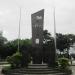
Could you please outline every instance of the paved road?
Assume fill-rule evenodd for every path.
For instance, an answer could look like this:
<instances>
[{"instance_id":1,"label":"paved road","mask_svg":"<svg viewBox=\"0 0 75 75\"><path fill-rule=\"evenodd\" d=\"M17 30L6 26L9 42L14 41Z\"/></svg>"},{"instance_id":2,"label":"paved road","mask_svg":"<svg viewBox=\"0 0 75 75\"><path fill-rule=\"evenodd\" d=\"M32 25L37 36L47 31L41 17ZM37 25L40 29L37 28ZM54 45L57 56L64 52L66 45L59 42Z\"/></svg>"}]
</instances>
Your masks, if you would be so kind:
<instances>
[{"instance_id":1,"label":"paved road","mask_svg":"<svg viewBox=\"0 0 75 75\"><path fill-rule=\"evenodd\" d=\"M6 66L8 66L8 64L4 65L0 65L0 75L4 75L1 73L2 68Z\"/></svg>"},{"instance_id":2,"label":"paved road","mask_svg":"<svg viewBox=\"0 0 75 75\"><path fill-rule=\"evenodd\" d=\"M0 75L4 75L1 73L1 71L3 67L4 66L0 65Z\"/></svg>"},{"instance_id":3,"label":"paved road","mask_svg":"<svg viewBox=\"0 0 75 75\"><path fill-rule=\"evenodd\" d=\"M75 75L75 66L71 66L73 74L71 75Z\"/></svg>"}]
</instances>

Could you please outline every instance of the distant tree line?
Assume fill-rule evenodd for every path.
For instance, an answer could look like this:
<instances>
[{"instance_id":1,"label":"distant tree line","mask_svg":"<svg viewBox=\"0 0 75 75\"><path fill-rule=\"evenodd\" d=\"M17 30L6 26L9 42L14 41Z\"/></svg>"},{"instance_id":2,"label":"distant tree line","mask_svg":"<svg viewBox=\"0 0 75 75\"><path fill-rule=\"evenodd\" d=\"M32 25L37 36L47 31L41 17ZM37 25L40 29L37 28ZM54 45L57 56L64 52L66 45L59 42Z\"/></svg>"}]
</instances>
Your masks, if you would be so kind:
<instances>
[{"instance_id":1,"label":"distant tree line","mask_svg":"<svg viewBox=\"0 0 75 75\"><path fill-rule=\"evenodd\" d=\"M56 41L57 51L59 51L60 55L59 53L59 58L60 56L64 56L68 57L69 53L69 50L71 46L75 43L75 35L73 34L68 34L56 33ZM4 38L1 31L0 34L0 58L2 59L6 59L7 56L10 56L14 54L14 52L15 54L18 48L18 39L12 41L8 41L5 37ZM42 55L43 62L49 63L48 62L50 61L50 57L51 59L52 57L50 53L55 49L54 42L54 37L52 37L52 35L46 30L44 30L43 33L43 48L42 52L43 50ZM22 54L24 58L22 59L24 59L30 56L32 57L36 57L35 56L33 53L34 48L32 46L31 39L20 39L20 51Z\"/></svg>"}]
</instances>

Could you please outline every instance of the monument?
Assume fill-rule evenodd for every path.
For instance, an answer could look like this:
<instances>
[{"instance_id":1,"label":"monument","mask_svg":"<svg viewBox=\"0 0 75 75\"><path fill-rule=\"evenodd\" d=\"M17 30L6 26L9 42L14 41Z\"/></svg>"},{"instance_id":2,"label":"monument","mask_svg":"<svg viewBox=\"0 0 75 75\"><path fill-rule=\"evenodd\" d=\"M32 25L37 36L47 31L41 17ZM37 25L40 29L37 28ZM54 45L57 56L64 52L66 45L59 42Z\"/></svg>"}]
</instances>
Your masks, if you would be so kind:
<instances>
[{"instance_id":1,"label":"monument","mask_svg":"<svg viewBox=\"0 0 75 75\"><path fill-rule=\"evenodd\" d=\"M44 17L44 9L43 9L39 11L35 13L34 12L31 16L32 28L32 46L36 49L33 51L33 55L35 56L33 59L33 61L34 65L36 63L41 64L42 60L42 52L43 38L43 31ZM36 60L36 58L37 58L37 59Z\"/></svg>"},{"instance_id":2,"label":"monument","mask_svg":"<svg viewBox=\"0 0 75 75\"><path fill-rule=\"evenodd\" d=\"M33 64L41 64L43 60L44 61L44 57L45 57L47 62L46 62L48 64L54 65L55 62L55 48L52 48L52 49L50 48L50 49L47 49L45 50L43 49L43 26L44 26L44 9L41 10L35 13L34 13L31 15L31 22L32 22L32 46L34 48L33 51L32 50L33 54L32 54L33 56L32 56L33 58L32 58ZM50 45L52 45L51 43ZM54 44L53 44L54 45ZM44 54L43 53L44 53ZM46 55L46 56L45 56Z\"/></svg>"},{"instance_id":3,"label":"monument","mask_svg":"<svg viewBox=\"0 0 75 75\"><path fill-rule=\"evenodd\" d=\"M44 9L41 10L31 15L32 25L32 46L35 47L41 47L43 43L43 31L44 17Z\"/></svg>"}]
</instances>

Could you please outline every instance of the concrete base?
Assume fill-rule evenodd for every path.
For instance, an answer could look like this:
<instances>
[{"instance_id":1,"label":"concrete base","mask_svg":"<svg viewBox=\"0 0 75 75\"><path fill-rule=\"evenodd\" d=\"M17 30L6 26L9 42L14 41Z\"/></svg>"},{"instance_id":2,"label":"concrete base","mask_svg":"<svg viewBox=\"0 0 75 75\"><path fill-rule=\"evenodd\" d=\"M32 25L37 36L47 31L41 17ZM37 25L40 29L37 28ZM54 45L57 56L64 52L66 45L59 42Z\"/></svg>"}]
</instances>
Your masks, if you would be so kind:
<instances>
[{"instance_id":1,"label":"concrete base","mask_svg":"<svg viewBox=\"0 0 75 75\"><path fill-rule=\"evenodd\" d=\"M28 68L48 68L48 65L46 64L30 64L29 63Z\"/></svg>"}]
</instances>

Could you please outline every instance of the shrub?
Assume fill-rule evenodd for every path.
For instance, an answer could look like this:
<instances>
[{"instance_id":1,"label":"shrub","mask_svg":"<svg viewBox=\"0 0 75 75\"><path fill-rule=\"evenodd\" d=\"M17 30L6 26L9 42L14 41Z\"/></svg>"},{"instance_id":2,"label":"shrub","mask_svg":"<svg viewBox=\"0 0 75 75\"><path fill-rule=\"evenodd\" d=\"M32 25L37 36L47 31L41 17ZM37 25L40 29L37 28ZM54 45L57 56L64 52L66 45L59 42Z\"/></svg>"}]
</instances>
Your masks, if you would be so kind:
<instances>
[{"instance_id":1,"label":"shrub","mask_svg":"<svg viewBox=\"0 0 75 75\"><path fill-rule=\"evenodd\" d=\"M26 54L19 53L21 52L17 52L11 56L8 56L6 60L7 60L8 63L11 64L12 69L13 68L26 67L27 67L31 60L31 59L30 55L25 53Z\"/></svg>"},{"instance_id":2,"label":"shrub","mask_svg":"<svg viewBox=\"0 0 75 75\"><path fill-rule=\"evenodd\" d=\"M21 63L22 55L21 56L20 52L17 52L11 56L8 56L6 60L7 60L8 63L10 63L12 68L15 68L20 67Z\"/></svg>"},{"instance_id":3,"label":"shrub","mask_svg":"<svg viewBox=\"0 0 75 75\"><path fill-rule=\"evenodd\" d=\"M28 67L28 65L31 61L31 57L30 56L26 54L27 55L24 55L22 56L21 67Z\"/></svg>"},{"instance_id":4,"label":"shrub","mask_svg":"<svg viewBox=\"0 0 75 75\"><path fill-rule=\"evenodd\" d=\"M62 69L66 69L69 65L69 60L66 58L61 58L57 61L59 61L60 68Z\"/></svg>"},{"instance_id":5,"label":"shrub","mask_svg":"<svg viewBox=\"0 0 75 75\"><path fill-rule=\"evenodd\" d=\"M5 66L7 67L2 68L1 73L5 74L12 68L9 66Z\"/></svg>"},{"instance_id":6,"label":"shrub","mask_svg":"<svg viewBox=\"0 0 75 75\"><path fill-rule=\"evenodd\" d=\"M58 67L59 65L57 60L55 63L55 67Z\"/></svg>"}]
</instances>

